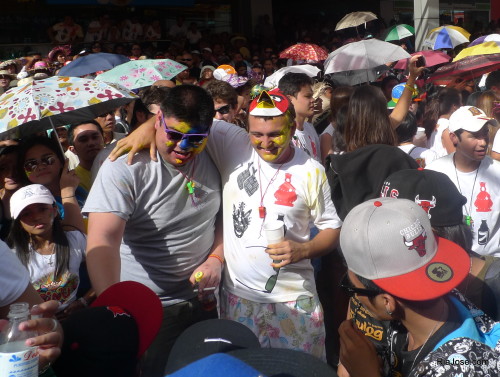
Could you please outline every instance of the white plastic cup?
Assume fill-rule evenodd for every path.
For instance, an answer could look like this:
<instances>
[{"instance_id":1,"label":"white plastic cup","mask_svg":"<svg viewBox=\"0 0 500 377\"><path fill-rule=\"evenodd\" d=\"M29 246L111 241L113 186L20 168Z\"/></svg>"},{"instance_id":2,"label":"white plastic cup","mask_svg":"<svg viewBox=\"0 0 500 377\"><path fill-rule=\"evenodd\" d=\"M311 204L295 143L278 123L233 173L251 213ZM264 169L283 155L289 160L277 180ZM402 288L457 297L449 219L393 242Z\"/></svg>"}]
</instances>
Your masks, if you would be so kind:
<instances>
[{"instance_id":1,"label":"white plastic cup","mask_svg":"<svg viewBox=\"0 0 500 377\"><path fill-rule=\"evenodd\" d=\"M413 139L413 144L420 147L426 147L427 141L426 135L425 132L425 128L421 127L417 127L417 132Z\"/></svg>"},{"instance_id":2,"label":"white plastic cup","mask_svg":"<svg viewBox=\"0 0 500 377\"><path fill-rule=\"evenodd\" d=\"M267 241L267 245L276 244L284 241L284 223L281 221L276 220L270 221L265 223L263 228Z\"/></svg>"}]
</instances>

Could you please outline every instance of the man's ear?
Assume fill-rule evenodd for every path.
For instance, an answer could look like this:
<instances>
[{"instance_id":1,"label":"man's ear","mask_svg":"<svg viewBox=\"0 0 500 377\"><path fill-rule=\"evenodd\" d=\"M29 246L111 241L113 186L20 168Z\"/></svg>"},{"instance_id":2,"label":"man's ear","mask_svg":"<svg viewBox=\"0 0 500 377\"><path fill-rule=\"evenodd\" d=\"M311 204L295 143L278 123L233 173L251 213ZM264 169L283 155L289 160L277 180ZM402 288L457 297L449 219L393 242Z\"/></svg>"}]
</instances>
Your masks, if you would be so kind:
<instances>
[{"instance_id":1,"label":"man's ear","mask_svg":"<svg viewBox=\"0 0 500 377\"><path fill-rule=\"evenodd\" d=\"M69 147L68 145L68 150L69 150L74 153L75 153L75 149L74 146L70 145Z\"/></svg>"},{"instance_id":2,"label":"man's ear","mask_svg":"<svg viewBox=\"0 0 500 377\"><path fill-rule=\"evenodd\" d=\"M449 134L450 139L455 147L456 147L459 142L459 138L458 137L455 133L451 132Z\"/></svg>"},{"instance_id":3,"label":"man's ear","mask_svg":"<svg viewBox=\"0 0 500 377\"><path fill-rule=\"evenodd\" d=\"M161 110L158 110L158 111L155 116L155 129L158 129L160 125L162 114Z\"/></svg>"}]
</instances>

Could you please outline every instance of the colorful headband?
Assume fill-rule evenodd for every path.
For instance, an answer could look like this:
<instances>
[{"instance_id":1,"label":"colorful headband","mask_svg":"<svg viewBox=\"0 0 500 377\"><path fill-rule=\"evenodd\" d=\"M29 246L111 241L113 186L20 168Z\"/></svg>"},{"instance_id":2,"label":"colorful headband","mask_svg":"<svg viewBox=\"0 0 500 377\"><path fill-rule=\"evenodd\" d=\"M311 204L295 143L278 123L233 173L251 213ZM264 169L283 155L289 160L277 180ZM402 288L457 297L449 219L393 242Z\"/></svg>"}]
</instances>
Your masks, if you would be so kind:
<instances>
[{"instance_id":1,"label":"colorful headband","mask_svg":"<svg viewBox=\"0 0 500 377\"><path fill-rule=\"evenodd\" d=\"M249 109L249 114L253 116L278 116L282 115L286 113L289 107L289 101L285 95L277 88L270 91L265 90L261 92L259 96L254 99L250 104Z\"/></svg>"}]
</instances>

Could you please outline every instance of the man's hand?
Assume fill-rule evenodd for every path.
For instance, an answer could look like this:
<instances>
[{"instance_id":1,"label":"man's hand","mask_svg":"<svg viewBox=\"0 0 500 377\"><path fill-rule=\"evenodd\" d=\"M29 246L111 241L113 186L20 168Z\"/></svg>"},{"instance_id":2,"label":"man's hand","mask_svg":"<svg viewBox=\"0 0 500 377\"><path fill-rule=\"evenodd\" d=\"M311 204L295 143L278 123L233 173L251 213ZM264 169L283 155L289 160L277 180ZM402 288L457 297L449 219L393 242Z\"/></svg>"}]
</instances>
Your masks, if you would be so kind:
<instances>
[{"instance_id":1,"label":"man's hand","mask_svg":"<svg viewBox=\"0 0 500 377\"><path fill-rule=\"evenodd\" d=\"M303 259L308 258L308 250L307 243L300 243L293 241L289 240L285 240L285 241L275 244L268 245L268 246L265 250L273 261L274 262L270 265L274 268L279 268L289 264L298 262Z\"/></svg>"},{"instance_id":2,"label":"man's hand","mask_svg":"<svg viewBox=\"0 0 500 377\"><path fill-rule=\"evenodd\" d=\"M381 377L380 370L381 362L377 355L375 347L367 337L355 326L351 320L346 320L339 326L340 344L340 361L351 377Z\"/></svg>"},{"instance_id":3,"label":"man's hand","mask_svg":"<svg viewBox=\"0 0 500 377\"><path fill-rule=\"evenodd\" d=\"M76 174L74 170L68 170L69 159L65 159L64 166L62 170L60 179L61 197L68 197L74 195L75 191L78 186L80 182L79 178Z\"/></svg>"},{"instance_id":4,"label":"man's hand","mask_svg":"<svg viewBox=\"0 0 500 377\"><path fill-rule=\"evenodd\" d=\"M204 288L217 287L219 286L221 279L222 264L220 262L217 258L208 258L204 263L197 267L191 275L189 280L193 286L195 283L195 274L200 271L203 272L203 276L202 280L198 283L199 293L200 295Z\"/></svg>"},{"instance_id":5,"label":"man's hand","mask_svg":"<svg viewBox=\"0 0 500 377\"><path fill-rule=\"evenodd\" d=\"M410 58L409 63L409 76L414 79L415 79L421 75L425 68L425 66L421 67L417 67L417 59L423 55L415 55Z\"/></svg>"},{"instance_id":6,"label":"man's hand","mask_svg":"<svg viewBox=\"0 0 500 377\"><path fill-rule=\"evenodd\" d=\"M154 120L156 119L156 115L143 124L126 137L118 141L115 147L110 154L108 158L112 161L114 161L123 154L128 153L127 163L130 165L135 154L149 145L150 147L150 158L155 161L157 161L156 154L156 150Z\"/></svg>"}]
</instances>

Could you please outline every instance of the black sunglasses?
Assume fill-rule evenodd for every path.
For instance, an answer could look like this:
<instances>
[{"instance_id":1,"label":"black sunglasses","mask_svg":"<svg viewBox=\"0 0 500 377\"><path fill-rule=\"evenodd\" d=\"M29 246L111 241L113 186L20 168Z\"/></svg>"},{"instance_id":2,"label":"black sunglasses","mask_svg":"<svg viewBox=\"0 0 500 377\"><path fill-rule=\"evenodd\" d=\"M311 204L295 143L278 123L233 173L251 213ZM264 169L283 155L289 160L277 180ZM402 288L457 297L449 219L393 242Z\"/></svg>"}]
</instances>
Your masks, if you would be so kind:
<instances>
[{"instance_id":1,"label":"black sunglasses","mask_svg":"<svg viewBox=\"0 0 500 377\"><path fill-rule=\"evenodd\" d=\"M222 115L228 114L230 111L230 105L226 105L224 106L223 106L217 109L215 109L215 112L217 112L221 114Z\"/></svg>"},{"instance_id":2,"label":"black sunglasses","mask_svg":"<svg viewBox=\"0 0 500 377\"><path fill-rule=\"evenodd\" d=\"M39 159L41 160L33 159L27 160L24 164L24 168L27 173L32 173L37 169L39 165L50 166L54 164L58 158L54 155L47 155L49 156L44 156Z\"/></svg>"},{"instance_id":3,"label":"black sunglasses","mask_svg":"<svg viewBox=\"0 0 500 377\"><path fill-rule=\"evenodd\" d=\"M355 294L357 295L373 297L383 293L382 291L362 288L358 288L354 287L347 274L345 274L340 283L340 287L346 291L346 292L349 296L353 296Z\"/></svg>"}]
</instances>

